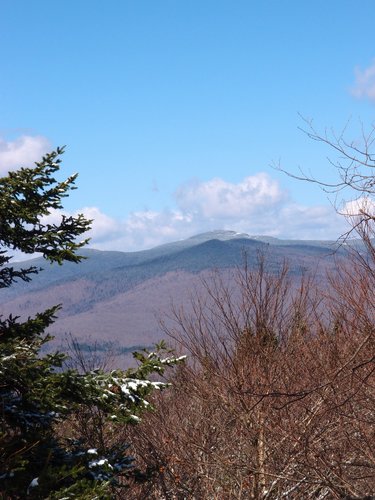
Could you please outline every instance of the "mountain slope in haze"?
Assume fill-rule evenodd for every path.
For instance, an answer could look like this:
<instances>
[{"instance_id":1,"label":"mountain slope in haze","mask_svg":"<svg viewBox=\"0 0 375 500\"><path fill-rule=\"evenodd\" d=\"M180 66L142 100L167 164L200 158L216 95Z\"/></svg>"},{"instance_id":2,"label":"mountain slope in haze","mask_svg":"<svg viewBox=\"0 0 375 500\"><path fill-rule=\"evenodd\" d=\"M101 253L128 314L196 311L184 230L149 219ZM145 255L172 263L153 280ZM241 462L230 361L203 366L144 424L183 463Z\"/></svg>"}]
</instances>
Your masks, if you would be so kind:
<instances>
[{"instance_id":1,"label":"mountain slope in haze","mask_svg":"<svg viewBox=\"0 0 375 500\"><path fill-rule=\"evenodd\" d=\"M345 249L334 249L334 242L307 242L301 241L285 242L274 239L256 238L228 231L215 231L177 242L164 245L148 250L130 253L92 250L88 249L81 251L87 258L80 264L66 263L62 266L51 266L41 258L19 264L24 267L31 264L45 269L29 283L19 283L3 291L1 313L27 317L61 302L63 307L55 324L51 328L51 332L60 336L67 332L81 339L91 338L103 342L114 341L123 348L142 345L149 345L161 339L162 334L155 317L170 310L172 297L175 303L186 303L192 290L199 285L202 276L207 277L212 269L224 270L243 265L245 258L250 268L255 268L259 252L267 254L267 265L270 272L276 271L284 260L288 260L292 276L299 276L305 269L314 272L319 279L323 280L327 269L334 269L337 257L345 259Z\"/></svg>"},{"instance_id":2,"label":"mountain slope in haze","mask_svg":"<svg viewBox=\"0 0 375 500\"><path fill-rule=\"evenodd\" d=\"M33 265L44 270L40 274L36 275L30 283L19 282L9 288L2 291L4 300L47 287L53 284L62 284L82 278L88 278L97 283L113 279L118 272L129 280L125 286L132 287L137 282L160 275L173 270L184 270L188 272L198 272L207 268L214 267L223 268L242 264L244 251L251 259L254 249L264 249L268 246L272 247L272 255L287 256L292 249L292 258L294 254L317 256L330 255L335 248L335 242L297 241L279 240L275 238L258 236L254 237L229 231L214 231L205 233L180 241L163 245L147 250L136 252L102 251L89 249L83 249L80 253L86 257L79 265L67 262L61 266L51 265L42 258L38 258L23 262L14 264L15 268Z\"/></svg>"}]
</instances>

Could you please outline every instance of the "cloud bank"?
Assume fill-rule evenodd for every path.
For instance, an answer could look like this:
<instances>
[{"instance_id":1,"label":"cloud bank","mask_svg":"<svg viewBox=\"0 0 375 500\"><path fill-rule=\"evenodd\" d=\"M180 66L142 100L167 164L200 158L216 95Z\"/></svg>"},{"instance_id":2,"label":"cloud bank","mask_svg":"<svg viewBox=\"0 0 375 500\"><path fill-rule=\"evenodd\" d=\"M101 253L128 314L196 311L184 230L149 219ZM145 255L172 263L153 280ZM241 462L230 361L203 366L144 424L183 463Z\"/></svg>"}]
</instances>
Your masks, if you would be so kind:
<instances>
[{"instance_id":1,"label":"cloud bank","mask_svg":"<svg viewBox=\"0 0 375 500\"><path fill-rule=\"evenodd\" d=\"M236 184L230 183L218 178L205 182L193 181L180 187L175 194L176 208L162 211L139 211L131 213L128 217L122 220L116 220L107 216L96 207L87 207L80 210L89 218L95 218L90 235L92 239L91 246L103 250L112 250L131 251L144 249L168 242L186 238L204 232L219 229L233 230L251 235L266 235L283 238L308 239L335 239L347 229L345 218L338 215L331 206L303 206L294 202L280 186L277 181L264 172L248 177Z\"/></svg>"},{"instance_id":2,"label":"cloud bank","mask_svg":"<svg viewBox=\"0 0 375 500\"><path fill-rule=\"evenodd\" d=\"M247 177L238 184L228 183L218 177L207 182L192 182L178 189L176 193L176 198L179 208L183 211L192 211L199 214L205 218L235 218L253 215L260 210L275 207L286 198L286 193L282 192L277 182L265 173L259 173L255 175Z\"/></svg>"},{"instance_id":3,"label":"cloud bank","mask_svg":"<svg viewBox=\"0 0 375 500\"><path fill-rule=\"evenodd\" d=\"M187 238L200 233L219 229L230 230L251 235L265 235L289 239L336 239L349 228L345 219L352 219L363 206L363 202L348 203L343 211L345 216L337 214L332 206L305 206L295 203L273 178L264 172L248 177L235 185L218 178L205 182L194 181L180 187L175 194L176 208L159 211L144 210L130 213L126 218L121 220L110 217L98 207L85 207L72 213L55 211L43 219L45 223L58 223L62 214L77 216L80 212L90 219L94 219L91 230L86 235L91 238L90 247L102 250L135 251L146 249L162 244Z\"/></svg>"},{"instance_id":4,"label":"cloud bank","mask_svg":"<svg viewBox=\"0 0 375 500\"><path fill-rule=\"evenodd\" d=\"M276 180L266 173L260 172L243 179L237 183L232 183L220 178L215 178L205 181L194 180L180 186L175 193L173 207L160 211L145 210L132 212L124 219L116 219L109 216L98 206L86 206L69 215L76 215L81 212L89 219L94 219L92 228L88 235L91 239L91 246L98 249L109 250L134 251L185 238L204 232L220 229L231 230L252 235L266 235L284 238L307 239L335 239L347 229L345 218L338 215L331 206L305 206L296 204ZM23 165L29 165L42 157L50 148L47 139L41 136L29 136L25 135L13 141L6 141L0 138L0 175L5 175L8 171ZM59 221L62 213L57 211L48 216L45 221L50 223Z\"/></svg>"}]
</instances>

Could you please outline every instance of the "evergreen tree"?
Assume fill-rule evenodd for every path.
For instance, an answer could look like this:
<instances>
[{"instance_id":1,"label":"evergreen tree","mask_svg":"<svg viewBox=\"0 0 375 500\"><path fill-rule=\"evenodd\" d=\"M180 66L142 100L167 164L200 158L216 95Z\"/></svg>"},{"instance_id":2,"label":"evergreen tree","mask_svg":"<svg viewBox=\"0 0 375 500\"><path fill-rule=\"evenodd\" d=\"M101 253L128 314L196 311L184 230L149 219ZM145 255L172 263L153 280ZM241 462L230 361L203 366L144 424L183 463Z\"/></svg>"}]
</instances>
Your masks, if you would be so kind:
<instances>
[{"instance_id":1,"label":"evergreen tree","mask_svg":"<svg viewBox=\"0 0 375 500\"><path fill-rule=\"evenodd\" d=\"M62 438L58 430L79 408L94 407L110 420L112 426L138 422L141 412L150 406L145 398L155 389L163 389L167 384L148 380L152 372L160 373L178 361L173 357L161 359L162 344L155 353L136 353L140 366L125 372L118 370L107 373L99 370L83 374L73 370L64 370L63 365L66 355L59 352L42 355L40 350L52 337L45 331L53 322L60 306L56 306L24 321L17 317L0 318L0 495L4 498L82 498L110 498L112 489L125 483L119 478L129 475L133 468L133 460L124 446L95 448L79 439ZM0 179L0 288L10 287L17 280L28 281L41 270L33 266L23 267L10 265L12 257L8 252L16 250L28 254L39 252L49 261L61 264L65 261L79 262L83 257L76 253L88 240L76 240L89 229L91 222L82 215L75 217L62 215L59 224L45 222L45 216L62 207L62 201L75 186L76 174L61 183L53 177L59 170L63 148L46 155L34 168L23 168Z\"/></svg>"}]
</instances>

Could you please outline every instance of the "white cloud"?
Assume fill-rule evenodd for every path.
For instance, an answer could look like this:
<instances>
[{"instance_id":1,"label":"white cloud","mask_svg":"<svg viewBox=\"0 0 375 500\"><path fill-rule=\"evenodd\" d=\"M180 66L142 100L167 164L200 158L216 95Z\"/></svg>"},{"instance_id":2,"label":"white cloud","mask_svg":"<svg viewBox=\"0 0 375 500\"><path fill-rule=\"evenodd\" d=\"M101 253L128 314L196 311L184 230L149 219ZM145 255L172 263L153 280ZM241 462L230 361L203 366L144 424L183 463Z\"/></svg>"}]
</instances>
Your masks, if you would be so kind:
<instances>
[{"instance_id":1,"label":"white cloud","mask_svg":"<svg viewBox=\"0 0 375 500\"><path fill-rule=\"evenodd\" d=\"M196 225L196 220L194 223L190 215L178 211L166 210L161 212L147 211L134 212L129 215L127 219L118 222L115 230L109 229L107 235L98 240L93 232L92 246L99 249L131 251L144 249L153 247L157 245L187 237L195 233L200 231L200 227Z\"/></svg>"},{"instance_id":2,"label":"white cloud","mask_svg":"<svg viewBox=\"0 0 375 500\"><path fill-rule=\"evenodd\" d=\"M205 217L223 217L225 218L249 216L255 213L260 209L266 209L277 205L286 198L286 194L281 189L278 183L265 173L259 173L255 175L247 177L237 184L230 183L218 178L213 179L207 182L192 182L180 188L176 193L176 199L179 206L183 211L187 210L199 213Z\"/></svg>"},{"instance_id":3,"label":"white cloud","mask_svg":"<svg viewBox=\"0 0 375 500\"><path fill-rule=\"evenodd\" d=\"M375 200L367 196L363 196L345 203L341 210L341 214L345 217L351 227L357 229L361 232L361 228L363 228L361 222L370 218L375 219Z\"/></svg>"},{"instance_id":4,"label":"white cloud","mask_svg":"<svg viewBox=\"0 0 375 500\"><path fill-rule=\"evenodd\" d=\"M125 220L118 221L108 218L97 209L83 210L86 215L98 219L94 223L92 235L92 246L99 249L131 251L149 248L160 244L185 238L203 232L219 229L224 229L247 233L251 235L268 235L283 238L310 239L335 239L347 230L345 218L338 215L331 206L314 206L310 207L299 205L291 201L276 181L266 174L260 173L235 184L229 183L217 178L207 182L195 182L182 186L176 193L177 208L173 210L132 212Z\"/></svg>"},{"instance_id":5,"label":"white cloud","mask_svg":"<svg viewBox=\"0 0 375 500\"><path fill-rule=\"evenodd\" d=\"M93 220L92 227L88 236L100 242L103 238L105 239L109 234L114 233L118 230L118 224L115 220L101 212L97 207L85 207L80 210L73 215L76 216L81 213L88 219Z\"/></svg>"},{"instance_id":6,"label":"white cloud","mask_svg":"<svg viewBox=\"0 0 375 500\"><path fill-rule=\"evenodd\" d=\"M64 210L53 210L49 215L42 218L42 222L45 224L59 224L60 221L63 215L76 217L79 214L83 214L86 219L93 220L91 228L87 233L86 236L94 241L99 242L108 238L114 238L117 233L120 229L119 223L110 217L100 211L100 209L96 207L84 207L72 213L70 213Z\"/></svg>"},{"instance_id":7,"label":"white cloud","mask_svg":"<svg viewBox=\"0 0 375 500\"><path fill-rule=\"evenodd\" d=\"M46 154L50 149L50 145L47 139L42 136L30 136L24 135L12 141L7 141L1 138L0 139L0 175L5 175L8 171L25 166L29 166L34 162L40 160L42 156Z\"/></svg>"},{"instance_id":8,"label":"white cloud","mask_svg":"<svg viewBox=\"0 0 375 500\"><path fill-rule=\"evenodd\" d=\"M274 221L274 227L276 227L276 232L274 236L282 238L301 239L336 239L349 229L345 218L338 214L331 205L321 206L303 206L290 202L281 208Z\"/></svg>"},{"instance_id":9,"label":"white cloud","mask_svg":"<svg viewBox=\"0 0 375 500\"><path fill-rule=\"evenodd\" d=\"M353 95L358 98L367 98L372 101L375 101L375 59L372 64L368 67L363 70L359 68L355 68L355 85L352 90Z\"/></svg>"},{"instance_id":10,"label":"white cloud","mask_svg":"<svg viewBox=\"0 0 375 500\"><path fill-rule=\"evenodd\" d=\"M368 196L363 196L356 199L350 201L346 203L341 211L342 214L348 217L360 217L364 215L362 214L367 214L371 216L375 216L375 203L374 199L373 199Z\"/></svg>"}]
</instances>

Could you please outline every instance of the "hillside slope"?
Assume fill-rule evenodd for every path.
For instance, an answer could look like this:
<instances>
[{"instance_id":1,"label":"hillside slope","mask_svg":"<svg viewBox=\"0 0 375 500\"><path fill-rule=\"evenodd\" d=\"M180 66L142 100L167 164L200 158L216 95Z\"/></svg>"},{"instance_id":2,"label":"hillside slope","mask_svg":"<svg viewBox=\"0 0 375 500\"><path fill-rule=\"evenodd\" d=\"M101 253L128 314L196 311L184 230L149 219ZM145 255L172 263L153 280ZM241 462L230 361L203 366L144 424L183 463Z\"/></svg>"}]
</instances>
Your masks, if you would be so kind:
<instances>
[{"instance_id":1,"label":"hillside slope","mask_svg":"<svg viewBox=\"0 0 375 500\"><path fill-rule=\"evenodd\" d=\"M288 260L292 276L297 276L307 270L314 273L319 280L323 280L327 269L334 269L336 260L345 257L345 252L342 248L333 253L332 242L285 242L274 239L263 241L261 237L254 238L228 231L217 231L140 252L107 252L87 249L82 252L87 258L79 265L68 263L62 266L51 266L40 258L21 264L25 266L31 264L45 269L30 283L19 283L7 290L2 291L3 296L1 314L5 315L10 313L24 317L31 316L36 312L56 304L64 304L59 316L51 330L60 340L66 332L84 341L115 342L120 350L142 345L150 345L162 337L157 318L170 309L172 300L178 304L186 303L194 288L199 286L202 276L207 278L214 268L223 271L240 266L246 261L251 268L255 267L260 252L267 254L267 265L270 272L275 271L284 260Z\"/></svg>"}]
</instances>

